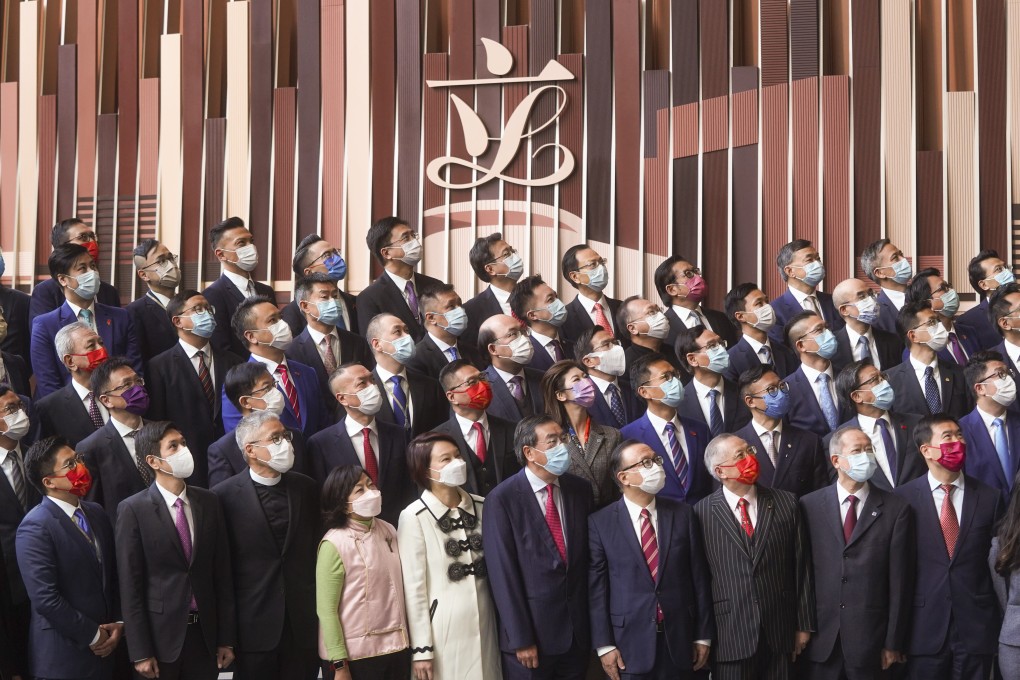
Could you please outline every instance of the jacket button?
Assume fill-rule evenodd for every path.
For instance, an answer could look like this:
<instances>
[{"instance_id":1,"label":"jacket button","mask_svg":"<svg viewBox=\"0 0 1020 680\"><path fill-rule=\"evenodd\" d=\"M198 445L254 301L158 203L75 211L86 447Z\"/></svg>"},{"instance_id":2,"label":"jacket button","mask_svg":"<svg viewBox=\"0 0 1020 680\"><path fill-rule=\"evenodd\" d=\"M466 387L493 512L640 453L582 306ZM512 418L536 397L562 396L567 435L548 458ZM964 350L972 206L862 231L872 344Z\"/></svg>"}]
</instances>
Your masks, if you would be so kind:
<instances>
[{"instance_id":1,"label":"jacket button","mask_svg":"<svg viewBox=\"0 0 1020 680\"><path fill-rule=\"evenodd\" d=\"M844 603L840 603L840 608L845 608L845 604Z\"/></svg>"},{"instance_id":2,"label":"jacket button","mask_svg":"<svg viewBox=\"0 0 1020 680\"><path fill-rule=\"evenodd\" d=\"M846 577L842 577L841 582L845 584L846 582L847 584L847 579Z\"/></svg>"}]
</instances>

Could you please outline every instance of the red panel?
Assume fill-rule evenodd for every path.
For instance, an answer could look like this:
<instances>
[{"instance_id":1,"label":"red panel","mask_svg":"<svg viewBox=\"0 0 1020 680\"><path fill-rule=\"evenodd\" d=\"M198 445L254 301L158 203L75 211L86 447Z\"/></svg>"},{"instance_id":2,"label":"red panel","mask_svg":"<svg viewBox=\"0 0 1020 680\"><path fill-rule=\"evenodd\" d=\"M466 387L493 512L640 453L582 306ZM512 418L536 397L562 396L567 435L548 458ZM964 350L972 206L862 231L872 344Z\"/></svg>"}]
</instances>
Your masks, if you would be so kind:
<instances>
[{"instance_id":1,"label":"red panel","mask_svg":"<svg viewBox=\"0 0 1020 680\"><path fill-rule=\"evenodd\" d=\"M56 183L56 159L57 95L44 95L39 98L38 121L38 201L36 247L36 261L44 270L38 273L46 274L48 270L45 265L51 250L50 245L49 232L54 223L54 207Z\"/></svg>"},{"instance_id":2,"label":"red panel","mask_svg":"<svg viewBox=\"0 0 1020 680\"><path fill-rule=\"evenodd\" d=\"M372 196L373 220L393 213L394 164L396 84L395 61L393 42L395 38L395 21L393 0L372 0L370 13L371 53L370 85L371 89L372 159Z\"/></svg>"},{"instance_id":3,"label":"red panel","mask_svg":"<svg viewBox=\"0 0 1020 680\"><path fill-rule=\"evenodd\" d=\"M789 146L788 119L788 85L782 84L763 88L762 93L762 230L763 285L769 297L776 297L782 293L784 285L771 257L789 240L788 191L788 162L787 158Z\"/></svg>"},{"instance_id":4,"label":"red panel","mask_svg":"<svg viewBox=\"0 0 1020 680\"><path fill-rule=\"evenodd\" d=\"M568 178L559 184L560 194L560 208L580 217L583 209L582 178L585 165L583 137L584 131L583 68L584 56L580 54L566 54L558 57L558 61L575 75L575 80L558 83L566 92L568 104L559 120L559 142L573 154L575 159L575 170Z\"/></svg>"},{"instance_id":5,"label":"red panel","mask_svg":"<svg viewBox=\"0 0 1020 680\"><path fill-rule=\"evenodd\" d=\"M758 90L748 90L732 95L732 122L733 146L738 147L758 143Z\"/></svg>"},{"instance_id":6,"label":"red panel","mask_svg":"<svg viewBox=\"0 0 1020 680\"><path fill-rule=\"evenodd\" d=\"M446 154L447 105L448 93L443 87L437 89L425 87L423 91L423 129L432 131L424 136L424 165L426 168L431 161ZM425 80L447 80L447 64L448 56L444 53L431 53L424 56ZM446 201L446 190L425 179L424 196L424 211L444 205ZM428 222L422 227L425 236L442 229L429 229Z\"/></svg>"},{"instance_id":7,"label":"red panel","mask_svg":"<svg viewBox=\"0 0 1020 680\"><path fill-rule=\"evenodd\" d=\"M138 187L139 199L155 199L158 191L159 112L159 88L160 82L158 78L140 79L139 88L139 160ZM222 214L222 206L219 209Z\"/></svg>"},{"instance_id":8,"label":"red panel","mask_svg":"<svg viewBox=\"0 0 1020 680\"><path fill-rule=\"evenodd\" d=\"M703 121L703 151L707 153L727 148L729 131L728 116L728 97L722 96L704 100L703 105L704 116Z\"/></svg>"},{"instance_id":9,"label":"red panel","mask_svg":"<svg viewBox=\"0 0 1020 680\"><path fill-rule=\"evenodd\" d=\"M322 40L321 45L322 62L332 66L322 72L322 116L329 124L322 127L322 236L336 246L345 243L343 230L344 216L343 170L345 117L345 54L344 0L322 0L321 17ZM413 213L417 219L417 201ZM417 192L417 179L414 186Z\"/></svg>"},{"instance_id":10,"label":"red panel","mask_svg":"<svg viewBox=\"0 0 1020 680\"><path fill-rule=\"evenodd\" d=\"M616 138L615 142L616 158L616 191L615 222L618 246L635 249L639 247L640 177L640 124L641 118L640 67L640 9L638 0L618 0L614 4L613 20L614 78L615 82L614 101Z\"/></svg>"},{"instance_id":11,"label":"red panel","mask_svg":"<svg viewBox=\"0 0 1020 680\"><path fill-rule=\"evenodd\" d=\"M829 281L841 281L852 276L850 263L854 260L849 245L851 241L850 208L850 121L849 78L845 76L830 76L823 79L824 151L825 164L823 172L823 210L824 248L823 259L829 271Z\"/></svg>"},{"instance_id":12,"label":"red panel","mask_svg":"<svg viewBox=\"0 0 1020 680\"><path fill-rule=\"evenodd\" d=\"M503 30L503 43L514 57L514 66L508 77L521 77L528 74L528 26L509 26ZM529 92L529 85L522 83L503 85L503 111L504 123ZM528 160L526 150L521 149L508 169L510 177L527 178ZM527 199L527 188L521 185L512 183L504 183L504 200L521 201Z\"/></svg>"},{"instance_id":13,"label":"red panel","mask_svg":"<svg viewBox=\"0 0 1020 680\"><path fill-rule=\"evenodd\" d=\"M77 39L78 43L77 84L78 129L77 133L78 151L77 159L78 175L78 197L92 197L94 193L96 149L97 84L96 80L97 60L97 19L96 0L81 0L78 4L78 24Z\"/></svg>"},{"instance_id":14,"label":"red panel","mask_svg":"<svg viewBox=\"0 0 1020 680\"><path fill-rule=\"evenodd\" d=\"M674 122L674 133L673 158L695 156L698 152L698 103L690 103L673 108Z\"/></svg>"},{"instance_id":15,"label":"red panel","mask_svg":"<svg viewBox=\"0 0 1020 680\"><path fill-rule=\"evenodd\" d=\"M802 238L812 241L818 241L818 226L819 135L819 121L818 78L809 78L793 82L793 129L798 132L793 137L793 224L794 238Z\"/></svg>"},{"instance_id":16,"label":"red panel","mask_svg":"<svg viewBox=\"0 0 1020 680\"><path fill-rule=\"evenodd\" d=\"M274 171L273 267L269 274L269 278L289 278L290 267L293 254L293 239L295 196L295 170L296 114L297 93L295 88L276 88L274 98Z\"/></svg>"},{"instance_id":17,"label":"red panel","mask_svg":"<svg viewBox=\"0 0 1020 680\"><path fill-rule=\"evenodd\" d=\"M761 53L762 87L786 83L788 79L789 68L788 61L788 33L787 0L760 0L760 16L761 32L760 47Z\"/></svg>"}]
</instances>

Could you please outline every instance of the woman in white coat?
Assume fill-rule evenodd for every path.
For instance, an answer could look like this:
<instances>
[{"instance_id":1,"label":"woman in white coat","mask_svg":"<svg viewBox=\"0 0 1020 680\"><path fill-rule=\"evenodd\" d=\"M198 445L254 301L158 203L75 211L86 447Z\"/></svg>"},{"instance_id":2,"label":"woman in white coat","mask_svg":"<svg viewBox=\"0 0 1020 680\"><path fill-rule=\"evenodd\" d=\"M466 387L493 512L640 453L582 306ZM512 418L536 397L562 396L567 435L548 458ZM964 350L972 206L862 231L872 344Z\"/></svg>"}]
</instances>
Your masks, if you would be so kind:
<instances>
[{"instance_id":1,"label":"woman in white coat","mask_svg":"<svg viewBox=\"0 0 1020 680\"><path fill-rule=\"evenodd\" d=\"M484 498L465 492L460 486L466 482L466 465L454 440L443 434L430 432L416 437L408 446L407 457L411 477L424 492L401 513L397 530L415 680L501 680L495 613L487 583L481 536Z\"/></svg>"}]
</instances>

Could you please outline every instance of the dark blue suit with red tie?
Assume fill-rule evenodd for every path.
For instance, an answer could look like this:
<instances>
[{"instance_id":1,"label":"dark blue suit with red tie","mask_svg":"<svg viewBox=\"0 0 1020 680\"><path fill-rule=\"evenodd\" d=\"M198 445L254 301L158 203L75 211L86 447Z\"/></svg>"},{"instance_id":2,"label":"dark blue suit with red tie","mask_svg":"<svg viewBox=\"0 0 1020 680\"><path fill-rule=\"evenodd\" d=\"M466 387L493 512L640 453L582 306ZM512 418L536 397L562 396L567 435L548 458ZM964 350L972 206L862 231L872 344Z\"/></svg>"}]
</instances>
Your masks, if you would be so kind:
<instances>
[{"instance_id":1,"label":"dark blue suit with red tie","mask_svg":"<svg viewBox=\"0 0 1020 680\"><path fill-rule=\"evenodd\" d=\"M307 439L329 424L325 421L326 415L320 395L317 376L312 368L298 362L288 359L286 363L288 370L288 377L295 388L298 400L299 419L295 413L293 406L284 391L278 374L273 376L277 383L277 387L284 395L284 410L280 417L281 422L286 428L301 431ZM221 397L224 431L228 432L235 429L242 416L227 397L224 388ZM253 362L258 360L251 356L248 361Z\"/></svg>"}]
</instances>

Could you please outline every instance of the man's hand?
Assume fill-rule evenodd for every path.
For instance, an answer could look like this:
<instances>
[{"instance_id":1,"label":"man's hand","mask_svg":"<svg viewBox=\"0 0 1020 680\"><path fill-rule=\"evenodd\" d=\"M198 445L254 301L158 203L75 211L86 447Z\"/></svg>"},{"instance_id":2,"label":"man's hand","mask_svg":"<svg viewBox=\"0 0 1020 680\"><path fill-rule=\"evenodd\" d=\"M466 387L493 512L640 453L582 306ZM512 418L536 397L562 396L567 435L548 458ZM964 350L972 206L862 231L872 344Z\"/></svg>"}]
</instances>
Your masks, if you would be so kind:
<instances>
[{"instance_id":1,"label":"man's hand","mask_svg":"<svg viewBox=\"0 0 1020 680\"><path fill-rule=\"evenodd\" d=\"M705 667L708 661L710 652L710 647L703 644L695 643L693 646L693 670L696 671L700 670Z\"/></svg>"},{"instance_id":2,"label":"man's hand","mask_svg":"<svg viewBox=\"0 0 1020 680\"><path fill-rule=\"evenodd\" d=\"M415 680L433 680L433 664L432 660L422 660L413 662L413 674Z\"/></svg>"},{"instance_id":3,"label":"man's hand","mask_svg":"<svg viewBox=\"0 0 1020 680\"><path fill-rule=\"evenodd\" d=\"M103 657L107 656L112 650L108 649L107 644L110 638L110 632L101 625L99 628L99 637L95 643L90 646L90 648L96 656Z\"/></svg>"},{"instance_id":4,"label":"man's hand","mask_svg":"<svg viewBox=\"0 0 1020 680\"><path fill-rule=\"evenodd\" d=\"M537 645L533 645L526 648L523 648L516 650L516 656L518 660L525 668L532 669L539 668Z\"/></svg>"},{"instance_id":5,"label":"man's hand","mask_svg":"<svg viewBox=\"0 0 1020 680\"><path fill-rule=\"evenodd\" d=\"M231 664L235 657L231 647L221 646L217 648L217 667L222 670Z\"/></svg>"},{"instance_id":6,"label":"man's hand","mask_svg":"<svg viewBox=\"0 0 1020 680\"><path fill-rule=\"evenodd\" d=\"M790 660L795 660L801 654L811 638L811 633L804 631L797 631L795 638L795 647Z\"/></svg>"},{"instance_id":7,"label":"man's hand","mask_svg":"<svg viewBox=\"0 0 1020 680\"><path fill-rule=\"evenodd\" d=\"M893 663L904 663L906 659L905 655L900 652L886 649L883 648L881 654L881 666L882 670L887 670Z\"/></svg>"},{"instance_id":8,"label":"man's hand","mask_svg":"<svg viewBox=\"0 0 1020 680\"><path fill-rule=\"evenodd\" d=\"M123 624L118 623L100 624L100 630L106 634L106 639L98 642L92 648L95 654L101 657L105 657L112 653L116 648L123 635Z\"/></svg>"},{"instance_id":9,"label":"man's hand","mask_svg":"<svg viewBox=\"0 0 1020 680\"><path fill-rule=\"evenodd\" d=\"M611 680L620 680L620 671L626 668L618 649L614 649L599 657L601 663L604 671Z\"/></svg>"},{"instance_id":10,"label":"man's hand","mask_svg":"<svg viewBox=\"0 0 1020 680\"><path fill-rule=\"evenodd\" d=\"M159 677L159 670L157 661L154 657L137 662L134 665L136 671L145 678L150 679Z\"/></svg>"}]
</instances>

